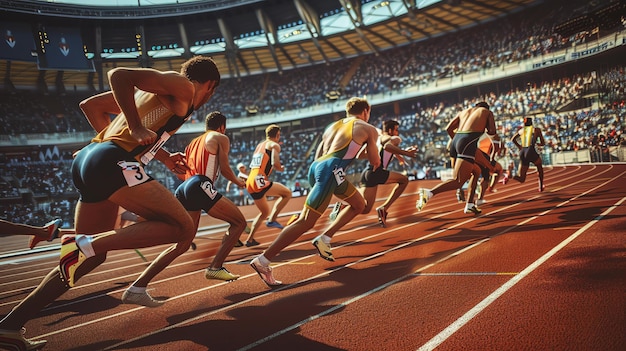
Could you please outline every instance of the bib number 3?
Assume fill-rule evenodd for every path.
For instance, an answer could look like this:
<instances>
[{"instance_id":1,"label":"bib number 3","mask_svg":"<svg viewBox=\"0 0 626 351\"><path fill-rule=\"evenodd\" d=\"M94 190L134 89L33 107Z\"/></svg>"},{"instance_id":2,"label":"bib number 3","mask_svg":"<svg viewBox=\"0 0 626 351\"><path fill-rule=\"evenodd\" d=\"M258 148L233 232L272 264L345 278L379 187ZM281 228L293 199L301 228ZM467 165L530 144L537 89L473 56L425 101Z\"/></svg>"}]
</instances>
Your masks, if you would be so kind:
<instances>
[{"instance_id":1,"label":"bib number 3","mask_svg":"<svg viewBox=\"0 0 626 351\"><path fill-rule=\"evenodd\" d=\"M145 182L149 179L142 166L139 162L119 161L118 164L122 170L122 172L128 186L131 187L138 185Z\"/></svg>"}]
</instances>

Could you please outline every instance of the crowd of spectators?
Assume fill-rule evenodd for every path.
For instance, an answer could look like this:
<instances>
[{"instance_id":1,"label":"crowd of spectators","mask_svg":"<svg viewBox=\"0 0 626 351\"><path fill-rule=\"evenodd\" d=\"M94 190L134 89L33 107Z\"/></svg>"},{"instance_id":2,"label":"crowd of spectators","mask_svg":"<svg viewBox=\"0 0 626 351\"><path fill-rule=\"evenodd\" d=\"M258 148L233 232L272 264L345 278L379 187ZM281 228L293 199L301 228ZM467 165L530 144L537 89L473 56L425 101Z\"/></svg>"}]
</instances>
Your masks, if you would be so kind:
<instances>
[{"instance_id":1,"label":"crowd of spectators","mask_svg":"<svg viewBox=\"0 0 626 351\"><path fill-rule=\"evenodd\" d=\"M611 148L624 143L622 128L626 114L626 102L623 98L601 106L592 106L560 113L555 112L561 107L581 99L581 93L587 89L597 91L599 83L623 89L626 84L625 67L616 67L599 76L591 73L551 82L531 84L499 94L488 92L481 96L468 97L458 103L436 102L429 106L414 101L397 117L388 111L374 109L371 123L379 127L384 119L393 118L399 120L401 134L405 145L417 145L420 150L418 160L410 160L406 165L392 164L393 169L427 177L435 173L430 170L447 165L448 159L445 149L448 138L442 127L460 111L483 99L491 104L497 119L498 133L505 137L513 135L522 125L522 116L535 115L535 125L543 129L546 143L541 153L547 155L555 152L588 149L592 151L593 161L612 161ZM23 223L39 225L52 218L61 217L66 226L71 227L77 194L71 182L70 168L71 156L68 152L50 152L49 147L45 152L32 150L31 154L18 157L2 155L0 187L4 199L0 204L0 217ZM281 158L286 167L286 172L276 172L271 176L273 180L295 187L296 182L301 187L307 188L306 176L307 166L312 162L320 130L284 128L283 133ZM265 137L262 128L253 134L231 136L232 144L230 158L233 169L238 162L249 164L254 146ZM147 166L148 172L172 191L180 184L179 180L159 162L152 162ZM183 134L174 136L166 146L171 151L181 151L194 135ZM221 178L217 184L218 190L235 199L239 192L225 193L226 180ZM357 175L365 165L363 161L357 161L349 170L348 175ZM516 158L515 149L510 143L508 148L513 152L512 157Z\"/></svg>"},{"instance_id":2,"label":"crowd of spectators","mask_svg":"<svg viewBox=\"0 0 626 351\"><path fill-rule=\"evenodd\" d=\"M536 16L531 20L527 13L514 14L503 19L444 37L386 51L378 54L285 72L251 76L240 79L225 79L210 103L195 115L195 123L201 123L206 112L216 109L234 117L242 116L248 108L255 108L262 113L304 108L325 103L328 90L338 90L347 95L362 95L375 94L492 67L543 54L585 39L585 34L563 38L546 24L575 15L584 2L574 1L580 7L553 8L549 11L540 11L543 21ZM420 158L403 166L394 163L394 170L423 173L425 177L434 174L430 171L449 162L445 151L447 136L442 128L456 113L480 100L488 101L497 117L501 135L510 135L520 128L522 115L537 115L535 124L543 129L547 143L544 153L585 149L600 150L600 161L612 160L610 153L602 151L623 143L622 128L626 108L624 104L626 81L623 65L602 73L590 72L547 82L530 82L526 85L515 87L504 93L488 92L453 102L444 100L432 103L417 99L402 106L400 113L374 110L371 123L379 127L384 119L392 118L400 120L400 129L405 145L417 145L420 149ZM54 157L43 156L40 150L30 155L17 157L0 154L0 192L4 200L0 203L0 218L23 223L40 225L53 218L63 218L65 227L73 227L73 213L77 197L69 172L70 155L66 152ZM0 105L0 135L39 133L69 133L92 129L77 107L80 96L58 97L20 93L2 95L4 103ZM292 186L306 187L306 171L313 158L317 138L322 130L284 130L282 158L287 171L271 175L273 180ZM255 145L264 138L262 132L231 137L231 167L240 162L248 164ZM173 191L180 181L158 162L152 162L148 167L151 174ZM606 105L586 106L563 113L555 112L581 99L590 91L598 92L598 101L611 101ZM181 151L193 136L177 134L167 145L170 150ZM349 171L356 175L364 166L357 162ZM224 193L226 180L218 181L218 189Z\"/></svg>"},{"instance_id":3,"label":"crowd of spectators","mask_svg":"<svg viewBox=\"0 0 626 351\"><path fill-rule=\"evenodd\" d=\"M481 25L409 45L362 56L292 70L252 75L240 78L225 78L214 96L194 117L199 122L208 111L219 110L231 117L245 116L252 111L260 113L280 113L286 110L296 110L328 103L326 93L336 90L345 96L361 96L389 92L411 86L427 84L440 79L484 70L542 55L583 41L589 36L598 36L587 30L564 38L553 25L579 15L589 9L597 7L599 3L579 0L574 0L565 5L561 2L545 2L539 5ZM78 96L74 102L67 98L59 99L53 96L35 95L25 98L2 93L3 104L0 108L0 135L13 135L23 133L55 133L91 130L89 124L85 121L77 107Z\"/></svg>"}]
</instances>

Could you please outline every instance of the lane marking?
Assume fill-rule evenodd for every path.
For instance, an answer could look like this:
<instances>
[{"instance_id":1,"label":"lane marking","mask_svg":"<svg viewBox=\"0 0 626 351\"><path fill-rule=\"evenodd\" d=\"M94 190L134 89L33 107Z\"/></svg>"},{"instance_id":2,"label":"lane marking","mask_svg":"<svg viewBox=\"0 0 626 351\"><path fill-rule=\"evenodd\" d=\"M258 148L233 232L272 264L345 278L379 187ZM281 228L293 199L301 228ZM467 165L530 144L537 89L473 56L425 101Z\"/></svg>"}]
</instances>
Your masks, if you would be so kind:
<instances>
[{"instance_id":1,"label":"lane marking","mask_svg":"<svg viewBox=\"0 0 626 351\"><path fill-rule=\"evenodd\" d=\"M256 296L194 317L162 329L155 330L150 332L108 347L106 350L111 350L132 342L140 340L177 327L185 325L204 318L256 300L269 295L274 294L286 289L311 281L376 257L384 255L384 254L426 239L446 231L447 230L440 230L435 232L407 242L406 243L348 264L319 274L306 279L271 290ZM38 336L37 338L41 338L71 330L75 328L85 326L111 318L115 318L121 315L145 309L146 307L140 306L133 309L86 322ZM415 223L409 224L388 230L362 238L358 240L335 247L334 249L340 248L364 241L399 230L413 226ZM192 291L167 299L173 300L197 294L220 286L228 283L228 281ZM471 248L476 244L460 250L433 263L423 267L416 272L427 269L444 260L455 256ZM526 200L495 210L489 213L497 213L532 200L541 195L537 195ZM279 264L276 267L307 259L313 257L317 257L317 253ZM471 217L468 219L450 227L455 228L474 221L481 217ZM449 213L441 213L441 214L426 218L417 223L429 221L446 215ZM360 226L349 230L343 231L340 235L346 235L361 229ZM300 243L291 244L288 248L291 248L309 244L308 240ZM257 277L256 273L253 272L239 278L239 280L251 277ZM580 178L582 174L577 174L566 179ZM528 191L521 191L508 196L508 197L518 195ZM589 173L595 170L595 166L584 172ZM511 230L514 226L498 234L499 235ZM608 172L611 168L610 167L600 173ZM584 182L583 178L577 182ZM367 219L363 219L357 222L365 221ZM190 272L189 274L196 274L196 272ZM439 206L443 208L451 206ZM398 278L401 280L407 277ZM597 172L594 176L598 176ZM561 182L565 179L561 178Z\"/></svg>"},{"instance_id":2,"label":"lane marking","mask_svg":"<svg viewBox=\"0 0 626 351\"><path fill-rule=\"evenodd\" d=\"M626 200L626 196L605 210L602 214L595 218L538 259L484 299L458 319L426 343L416 350L421 351L426 351L433 350L455 333L482 311L488 307L493 302L500 297L507 291L545 262L599 221L605 217L622 204Z\"/></svg>"},{"instance_id":3,"label":"lane marking","mask_svg":"<svg viewBox=\"0 0 626 351\"><path fill-rule=\"evenodd\" d=\"M107 349L112 349L131 342L145 338L176 327L184 325L209 316L213 314L228 310L261 298L274 293L330 274L334 272L375 257L381 256L387 253L425 239L446 230L442 230L411 241L407 243L385 251L362 259L358 261L338 268L331 271L327 271L305 280L286 285L282 288L268 291L252 298L241 301L181 322L166 328L154 331L120 343ZM100 321L104 321L121 315L145 309L147 307L139 306L139 307L126 311L118 313L87 322L78 324L74 326L51 332L38 337L43 337L61 333L80 327L86 326ZM409 227L416 223L412 223L379 233L334 248L340 248L383 235L386 235L391 232ZM203 292L229 283L225 282L192 291L173 297L167 300L174 300ZM497 213L501 211L531 200L536 198L540 195L531 198L506 207L502 209L489 212L492 213ZM312 254L292 261L279 264L276 266L291 264L295 261L299 261L313 257L317 257L317 254ZM348 234L360 230L364 226L359 226L349 230L343 231L336 236ZM464 221L453 227L455 227L472 222L481 217L471 217L471 219ZM427 218L419 222L419 223L434 219L448 214L447 212L439 215ZM304 245L308 245L309 241L304 241L292 245L288 248L292 248ZM374 216L363 216L359 222L369 221ZM239 278L257 277L257 273L252 273ZM473 245L445 258L449 258L474 246ZM529 192L527 190L506 196L506 198L523 193ZM152 284L167 281L172 279L166 279L152 282ZM429 268L435 264L430 264L421 270ZM576 176L571 178L581 178L581 173ZM198 274L195 271L184 275ZM453 206L451 205L436 207L443 208ZM80 301L90 300L93 298L83 299ZM590 171L595 169L595 167L591 167ZM510 229L496 235L512 230ZM582 174L590 173L586 171ZM500 195L504 195L504 190ZM606 173L608 170L600 173ZM563 177L559 180L563 181ZM122 289L117 292L124 291ZM72 304L64 304L64 306ZM585 180L580 180L578 183ZM95 283L88 285L95 285Z\"/></svg>"},{"instance_id":4,"label":"lane marking","mask_svg":"<svg viewBox=\"0 0 626 351\"><path fill-rule=\"evenodd\" d=\"M439 273L415 273L414 276L501 276L516 275L520 272L441 272Z\"/></svg>"}]
</instances>

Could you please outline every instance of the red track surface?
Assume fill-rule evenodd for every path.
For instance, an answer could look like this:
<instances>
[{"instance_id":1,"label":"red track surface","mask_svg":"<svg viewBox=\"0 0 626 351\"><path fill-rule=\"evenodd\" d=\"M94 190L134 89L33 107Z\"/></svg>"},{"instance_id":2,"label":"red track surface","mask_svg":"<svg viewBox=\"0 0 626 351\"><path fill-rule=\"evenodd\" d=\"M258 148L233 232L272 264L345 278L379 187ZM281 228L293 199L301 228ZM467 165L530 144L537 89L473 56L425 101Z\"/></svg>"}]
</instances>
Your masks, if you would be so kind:
<instances>
[{"instance_id":1,"label":"red track surface","mask_svg":"<svg viewBox=\"0 0 626 351\"><path fill-rule=\"evenodd\" d=\"M198 249L181 256L150 285L152 296L169 299L165 305L156 309L120 304L121 293L146 265L132 250L109 253L108 261L26 325L29 338L49 340L46 350L429 350L626 350L626 334L626 166L605 164L547 168L545 193L538 193L535 173L529 174L527 183L500 185L497 193L489 194L481 216L465 215L451 192L434 197L422 213L414 208L418 187L432 187L437 181L413 181L405 193L390 210L387 228L378 227L375 212L359 216L335 236L332 249L337 262L328 262L318 257L309 241L328 224L325 215L312 230L278 256L274 274L286 285L270 291L248 264L278 233L277 229L263 228L255 238L264 244L254 248L234 248L226 268L243 276L232 284L205 279L203 273L219 243L225 227L198 233ZM0 314L4 314L38 284L44 274L58 262L58 250L0 260ZM26 248L27 237L3 238L6 248L17 242ZM293 199L285 212L298 211L304 198ZM156 257L163 247L141 250L148 259ZM248 219L256 215L255 207L242 208ZM204 227L217 224L207 218ZM378 197L384 196L386 188L380 189ZM286 223L288 214L279 220Z\"/></svg>"}]
</instances>

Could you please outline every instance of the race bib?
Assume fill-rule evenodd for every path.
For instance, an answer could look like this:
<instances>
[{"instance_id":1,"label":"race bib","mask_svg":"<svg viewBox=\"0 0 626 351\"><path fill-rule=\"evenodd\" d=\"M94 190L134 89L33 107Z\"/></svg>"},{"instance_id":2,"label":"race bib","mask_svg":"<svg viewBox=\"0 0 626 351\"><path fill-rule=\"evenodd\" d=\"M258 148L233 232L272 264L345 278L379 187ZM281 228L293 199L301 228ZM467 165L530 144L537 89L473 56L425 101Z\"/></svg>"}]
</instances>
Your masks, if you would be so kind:
<instances>
[{"instance_id":1,"label":"race bib","mask_svg":"<svg viewBox=\"0 0 626 351\"><path fill-rule=\"evenodd\" d=\"M139 162L119 161L118 164L121 168L124 177L128 186L132 187L145 182L149 179L142 166Z\"/></svg>"},{"instance_id":2,"label":"race bib","mask_svg":"<svg viewBox=\"0 0 626 351\"><path fill-rule=\"evenodd\" d=\"M337 183L337 185L341 185L346 180L345 175L343 168L335 168L333 171L334 176Z\"/></svg>"},{"instance_id":3,"label":"race bib","mask_svg":"<svg viewBox=\"0 0 626 351\"><path fill-rule=\"evenodd\" d=\"M170 135L166 132L164 132L161 136L145 154L141 156L141 162L145 165L149 163L155 156L158 151L165 143L170 137Z\"/></svg>"},{"instance_id":4,"label":"race bib","mask_svg":"<svg viewBox=\"0 0 626 351\"><path fill-rule=\"evenodd\" d=\"M214 188L213 184L209 181L205 181L200 184L201 189L205 192L210 199L214 200L218 193L218 191Z\"/></svg>"},{"instance_id":5,"label":"race bib","mask_svg":"<svg viewBox=\"0 0 626 351\"><path fill-rule=\"evenodd\" d=\"M262 162L263 156L263 154L259 153L255 153L257 154L253 154L252 161L251 160L250 167L252 168L256 168L260 167Z\"/></svg>"},{"instance_id":6,"label":"race bib","mask_svg":"<svg viewBox=\"0 0 626 351\"><path fill-rule=\"evenodd\" d=\"M267 184L264 176L260 175L259 175L257 176L256 176L254 180L255 180L256 185L258 188L262 188L266 187Z\"/></svg>"}]
</instances>

